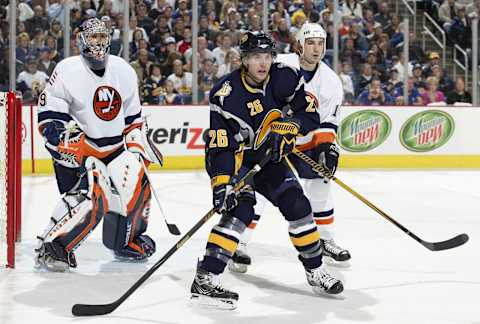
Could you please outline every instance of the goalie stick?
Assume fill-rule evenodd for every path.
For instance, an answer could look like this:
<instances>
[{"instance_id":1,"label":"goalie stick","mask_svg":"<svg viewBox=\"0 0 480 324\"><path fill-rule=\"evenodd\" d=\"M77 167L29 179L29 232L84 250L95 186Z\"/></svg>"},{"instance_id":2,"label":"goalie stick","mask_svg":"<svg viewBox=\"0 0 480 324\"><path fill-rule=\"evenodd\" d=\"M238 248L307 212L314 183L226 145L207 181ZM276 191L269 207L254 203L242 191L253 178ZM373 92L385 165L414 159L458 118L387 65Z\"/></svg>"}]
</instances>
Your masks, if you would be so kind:
<instances>
[{"instance_id":1,"label":"goalie stick","mask_svg":"<svg viewBox=\"0 0 480 324\"><path fill-rule=\"evenodd\" d=\"M142 165L145 174L150 184L153 195L157 203L158 209L159 207L161 217L164 221L169 231L172 235L181 235L181 233L176 225L168 222L161 204L156 191L151 180L150 175L146 166L144 162L143 158L139 158Z\"/></svg>"},{"instance_id":2,"label":"goalie stick","mask_svg":"<svg viewBox=\"0 0 480 324\"><path fill-rule=\"evenodd\" d=\"M108 304L92 305L94 304L75 304L72 308L72 314L75 316L92 316L109 314L117 308L131 295L164 263L189 240L198 229L202 226L216 213L216 209L214 207L202 217L178 242L158 261L117 300ZM257 164L235 185L234 190L237 191L241 189L247 182L251 181L256 174L271 160L271 150L268 150L264 158Z\"/></svg>"},{"instance_id":3,"label":"goalie stick","mask_svg":"<svg viewBox=\"0 0 480 324\"><path fill-rule=\"evenodd\" d=\"M353 195L390 222L399 228L405 233L431 251L438 251L455 248L464 244L468 241L469 238L467 234L460 234L448 240L437 242L429 242L422 239L413 233L408 229L361 195L332 174L325 166L316 162L308 156L296 149L292 152L305 162L310 165L311 168L320 175L325 177L337 183L341 187Z\"/></svg>"}]
</instances>

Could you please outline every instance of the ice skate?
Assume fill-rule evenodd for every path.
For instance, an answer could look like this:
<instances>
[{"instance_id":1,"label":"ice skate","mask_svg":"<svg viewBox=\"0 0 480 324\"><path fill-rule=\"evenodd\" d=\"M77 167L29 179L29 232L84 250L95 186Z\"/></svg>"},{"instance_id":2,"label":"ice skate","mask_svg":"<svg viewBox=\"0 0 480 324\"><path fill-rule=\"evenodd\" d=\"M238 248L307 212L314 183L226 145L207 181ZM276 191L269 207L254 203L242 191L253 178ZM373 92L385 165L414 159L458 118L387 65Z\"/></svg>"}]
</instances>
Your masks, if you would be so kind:
<instances>
[{"instance_id":1,"label":"ice skate","mask_svg":"<svg viewBox=\"0 0 480 324\"><path fill-rule=\"evenodd\" d=\"M349 267L350 263L348 262L351 258L349 251L337 245L333 239L329 239L327 240L321 239L321 244L323 251L324 260L325 260L327 264L339 266L344 267Z\"/></svg>"},{"instance_id":2,"label":"ice skate","mask_svg":"<svg viewBox=\"0 0 480 324\"><path fill-rule=\"evenodd\" d=\"M39 269L43 268L49 271L56 272L66 272L70 270L70 268L76 268L77 266L75 256L73 252L66 252L64 248L60 244L56 242L46 242L48 243L43 243L34 251L37 253L35 257L35 267Z\"/></svg>"},{"instance_id":3,"label":"ice skate","mask_svg":"<svg viewBox=\"0 0 480 324\"><path fill-rule=\"evenodd\" d=\"M327 294L332 295L338 294L342 292L344 288L342 282L331 275L325 270L323 266L321 266L315 269L307 269L305 270L308 283L309 283L315 293L319 295L323 295Z\"/></svg>"},{"instance_id":4,"label":"ice skate","mask_svg":"<svg viewBox=\"0 0 480 324\"><path fill-rule=\"evenodd\" d=\"M237 302L239 297L237 293L225 289L220 285L218 275L213 274L199 268L198 267L197 272L191 287L191 303L205 307L229 310L234 310L237 306Z\"/></svg>"}]
</instances>

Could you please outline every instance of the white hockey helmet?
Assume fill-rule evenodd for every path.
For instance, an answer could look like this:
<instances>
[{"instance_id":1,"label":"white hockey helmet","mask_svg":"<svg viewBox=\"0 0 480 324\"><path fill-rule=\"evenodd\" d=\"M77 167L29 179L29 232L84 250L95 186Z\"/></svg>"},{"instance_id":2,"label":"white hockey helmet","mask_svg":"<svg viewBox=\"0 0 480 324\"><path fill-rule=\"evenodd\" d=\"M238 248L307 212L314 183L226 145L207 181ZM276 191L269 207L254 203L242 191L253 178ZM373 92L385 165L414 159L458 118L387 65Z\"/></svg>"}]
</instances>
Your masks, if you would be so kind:
<instances>
[{"instance_id":1,"label":"white hockey helmet","mask_svg":"<svg viewBox=\"0 0 480 324\"><path fill-rule=\"evenodd\" d=\"M321 55L321 60L324 57L326 49L326 43L327 33L320 24L316 23L311 23L307 22L302 25L301 29L297 32L296 36L296 40L297 40L300 46L300 53L303 53L303 49L306 39L313 38L320 38L324 40L324 46L323 51Z\"/></svg>"}]
</instances>

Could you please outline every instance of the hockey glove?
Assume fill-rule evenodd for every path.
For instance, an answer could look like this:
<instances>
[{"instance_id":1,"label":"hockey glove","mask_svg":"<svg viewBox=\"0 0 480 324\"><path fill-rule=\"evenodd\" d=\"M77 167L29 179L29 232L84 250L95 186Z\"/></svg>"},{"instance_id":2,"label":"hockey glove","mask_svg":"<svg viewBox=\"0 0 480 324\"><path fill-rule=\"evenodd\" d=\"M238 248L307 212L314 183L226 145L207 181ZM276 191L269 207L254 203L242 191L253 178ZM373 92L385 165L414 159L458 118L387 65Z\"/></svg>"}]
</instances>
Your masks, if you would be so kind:
<instances>
[{"instance_id":1,"label":"hockey glove","mask_svg":"<svg viewBox=\"0 0 480 324\"><path fill-rule=\"evenodd\" d=\"M295 140L298 133L300 129L299 121L289 118L282 118L271 123L270 129L270 144L272 148L272 161L276 162L280 162L286 156L292 152L295 146Z\"/></svg>"},{"instance_id":2,"label":"hockey glove","mask_svg":"<svg viewBox=\"0 0 480 324\"><path fill-rule=\"evenodd\" d=\"M319 163L325 165L332 175L335 174L338 164L339 154L339 150L336 144L332 143L323 143L318 146L319 154Z\"/></svg>"},{"instance_id":3,"label":"hockey glove","mask_svg":"<svg viewBox=\"0 0 480 324\"><path fill-rule=\"evenodd\" d=\"M237 193L233 189L237 181L236 177L231 177L231 180L229 176L222 175L214 177L212 180L213 194L213 204L218 213L223 213L232 210L238 203L237 197Z\"/></svg>"},{"instance_id":4,"label":"hockey glove","mask_svg":"<svg viewBox=\"0 0 480 324\"><path fill-rule=\"evenodd\" d=\"M71 168L77 168L82 166L85 158L85 135L77 126L75 122L71 122L65 126L60 122L55 121L46 125L42 132L46 140L45 146L55 161L64 166Z\"/></svg>"},{"instance_id":5,"label":"hockey glove","mask_svg":"<svg viewBox=\"0 0 480 324\"><path fill-rule=\"evenodd\" d=\"M131 152L141 155L143 159L150 163L150 162L159 164L163 167L163 156L162 154L153 142L148 136L148 127L145 121L141 127L134 128L125 134L125 141L127 149Z\"/></svg>"}]
</instances>

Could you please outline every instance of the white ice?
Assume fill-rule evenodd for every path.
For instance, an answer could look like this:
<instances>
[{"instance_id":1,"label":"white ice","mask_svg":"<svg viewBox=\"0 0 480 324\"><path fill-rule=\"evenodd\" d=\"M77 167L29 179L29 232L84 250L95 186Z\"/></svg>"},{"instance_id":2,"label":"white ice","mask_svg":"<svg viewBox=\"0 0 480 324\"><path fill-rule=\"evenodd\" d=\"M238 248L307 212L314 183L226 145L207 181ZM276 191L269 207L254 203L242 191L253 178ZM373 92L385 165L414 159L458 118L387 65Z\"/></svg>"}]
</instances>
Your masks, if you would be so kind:
<instances>
[{"instance_id":1,"label":"white ice","mask_svg":"<svg viewBox=\"0 0 480 324\"><path fill-rule=\"evenodd\" d=\"M78 269L66 274L38 272L33 269L34 238L42 231L58 198L54 177L23 177L23 223L22 242L18 245L17 266L14 270L0 270L0 324L29 323L148 323L284 324L341 323L480 324L480 212L480 171L341 171L337 176L422 238L429 241L440 241L465 232L471 237L466 245L446 251L432 253L335 184L334 195L336 202L336 241L351 250L352 260L350 269L330 267L331 271L344 281L345 289L341 298L336 299L314 296L306 282L303 270L289 241L286 223L272 205L268 207L258 226L249 249L253 257L253 264L246 275L233 275L227 271L223 278L223 285L240 293L238 308L234 311L207 310L190 306L188 294L198 257L202 255L208 233L218 217L206 224L137 291L111 315L93 318L74 318L69 311L74 303L110 303L121 295L179 239L167 233L154 202L148 233L157 241L158 252L145 264L127 264L116 262L101 243L102 223L83 246L77 250ZM211 208L209 181L203 172L161 173L152 175L169 221L177 224L184 234Z\"/></svg>"}]
</instances>

